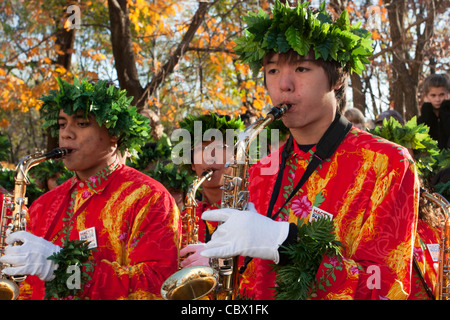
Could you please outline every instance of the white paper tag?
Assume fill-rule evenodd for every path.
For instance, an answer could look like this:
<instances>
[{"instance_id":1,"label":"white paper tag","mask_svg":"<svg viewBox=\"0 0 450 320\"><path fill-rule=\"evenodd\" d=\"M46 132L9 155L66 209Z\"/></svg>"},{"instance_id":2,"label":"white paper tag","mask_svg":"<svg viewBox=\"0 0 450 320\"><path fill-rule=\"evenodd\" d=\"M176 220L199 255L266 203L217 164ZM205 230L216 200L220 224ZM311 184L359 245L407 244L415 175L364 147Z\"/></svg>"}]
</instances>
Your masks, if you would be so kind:
<instances>
[{"instance_id":1,"label":"white paper tag","mask_svg":"<svg viewBox=\"0 0 450 320\"><path fill-rule=\"evenodd\" d=\"M438 262L439 260L439 244L427 244L427 247L430 254L432 258L433 262Z\"/></svg>"},{"instance_id":2,"label":"white paper tag","mask_svg":"<svg viewBox=\"0 0 450 320\"><path fill-rule=\"evenodd\" d=\"M96 236L95 227L91 227L91 228L86 229L79 232L79 238L81 241L85 241L84 240L89 242L88 248L90 249L98 247L97 246L97 241Z\"/></svg>"},{"instance_id":3,"label":"white paper tag","mask_svg":"<svg viewBox=\"0 0 450 320\"><path fill-rule=\"evenodd\" d=\"M310 215L309 222L316 220L319 218L323 217L328 218L331 220L333 220L333 215L323 210L313 206L312 211Z\"/></svg>"}]
</instances>

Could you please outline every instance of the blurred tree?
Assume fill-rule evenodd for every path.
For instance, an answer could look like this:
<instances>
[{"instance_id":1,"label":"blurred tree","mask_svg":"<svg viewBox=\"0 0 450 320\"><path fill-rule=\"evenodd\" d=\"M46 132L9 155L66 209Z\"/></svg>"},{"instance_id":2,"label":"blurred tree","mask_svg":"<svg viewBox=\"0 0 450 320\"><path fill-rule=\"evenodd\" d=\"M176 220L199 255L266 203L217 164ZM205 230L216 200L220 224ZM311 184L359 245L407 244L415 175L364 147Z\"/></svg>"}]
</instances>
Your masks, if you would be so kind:
<instances>
[{"instance_id":1,"label":"blurred tree","mask_svg":"<svg viewBox=\"0 0 450 320\"><path fill-rule=\"evenodd\" d=\"M5 0L0 3L0 132L8 136L12 145L12 162L25 155L51 145L46 141L38 120L39 96L56 87L55 77L60 76L69 80L75 76L109 80L128 91L134 98L133 103L151 118L156 140L165 131L168 135L176 127L176 123L188 114L210 112L245 116L250 119L267 111L270 101L265 92L262 75L253 75L246 66L237 62L233 52L233 40L246 26L241 17L262 7L266 11L273 0L81 0ZM329 0L329 9L337 12L346 7L353 21L363 21L363 25L372 32L375 45L373 63L362 76L351 76L352 103L367 114L375 115L390 105L406 113L406 107L417 113L417 102L404 102L394 97L394 93L405 92L404 99L416 99L417 85L425 73L439 68L442 73L448 70L448 18L443 0L367 0L363 1L341 0ZM391 33L396 27L400 30L400 42ZM400 22L398 26L390 27L390 18ZM429 38L431 25L439 30ZM76 13L71 6L79 9L78 22ZM399 87L413 81L407 89ZM313 0L312 5L317 7L320 1ZM432 13L434 11L434 24L430 24ZM394 7L404 12L395 13Z\"/></svg>"}]
</instances>

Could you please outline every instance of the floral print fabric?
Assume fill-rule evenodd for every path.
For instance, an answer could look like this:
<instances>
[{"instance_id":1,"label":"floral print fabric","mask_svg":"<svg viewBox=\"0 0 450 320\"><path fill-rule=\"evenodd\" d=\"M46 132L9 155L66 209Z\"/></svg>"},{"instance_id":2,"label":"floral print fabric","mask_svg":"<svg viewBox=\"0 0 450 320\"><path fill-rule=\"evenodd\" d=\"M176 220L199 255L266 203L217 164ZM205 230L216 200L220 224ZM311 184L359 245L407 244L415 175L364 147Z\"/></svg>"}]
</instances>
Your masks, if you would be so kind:
<instances>
[{"instance_id":1,"label":"floral print fabric","mask_svg":"<svg viewBox=\"0 0 450 320\"><path fill-rule=\"evenodd\" d=\"M78 239L80 232L94 226L98 245L93 254L94 270L91 275L92 279L85 287L80 297L86 299L160 299L160 288L165 279L177 270L180 220L178 208L169 192L158 182L132 168L117 164L116 167L106 168L94 176L84 181L73 178L42 196L34 202L29 211L28 231L53 242L58 245L62 245L64 239L68 236L70 240ZM21 299L42 299L44 294L44 283L34 276L29 276L21 289Z\"/></svg>"},{"instance_id":2,"label":"floral print fabric","mask_svg":"<svg viewBox=\"0 0 450 320\"><path fill-rule=\"evenodd\" d=\"M324 256L323 261L316 275L318 289L310 295L312 299L406 299L410 291L412 258L417 219L418 199L418 182L414 164L407 150L400 146L353 127L331 158L323 162L282 211L276 219L297 224L302 217L307 223L315 214L331 216L335 222L337 239L343 244L342 261ZM250 168L249 181L250 200L260 214L266 215L278 169L271 161L280 161L281 148ZM241 292L252 299L274 299L275 274L271 270L272 261L253 259L241 278ZM294 143L293 150L287 160L279 195L274 207L274 212L278 211L303 174L315 150L304 152Z\"/></svg>"}]
</instances>

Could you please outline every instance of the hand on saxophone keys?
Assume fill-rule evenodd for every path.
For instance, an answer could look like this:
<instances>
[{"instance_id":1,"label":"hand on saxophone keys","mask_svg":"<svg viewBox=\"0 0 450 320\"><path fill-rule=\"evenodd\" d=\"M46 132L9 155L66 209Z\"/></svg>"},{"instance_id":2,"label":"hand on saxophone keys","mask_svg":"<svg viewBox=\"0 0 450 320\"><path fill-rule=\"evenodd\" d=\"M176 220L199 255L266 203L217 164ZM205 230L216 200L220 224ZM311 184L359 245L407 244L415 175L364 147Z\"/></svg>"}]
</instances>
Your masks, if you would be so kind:
<instances>
[{"instance_id":1,"label":"hand on saxophone keys","mask_svg":"<svg viewBox=\"0 0 450 320\"><path fill-rule=\"evenodd\" d=\"M275 221L258 213L255 209L253 204L249 203L247 212L229 208L205 211L202 216L203 220L224 222L216 230L213 234L211 240L205 245L205 249L201 253L201 255L208 258L229 258L237 255L272 260L277 264L279 261L278 247L287 239L289 232L289 223L285 222Z\"/></svg>"},{"instance_id":2,"label":"hand on saxophone keys","mask_svg":"<svg viewBox=\"0 0 450 320\"><path fill-rule=\"evenodd\" d=\"M204 243L198 242L200 243L189 245L180 250L180 255L183 259L180 264L181 268L185 268L193 266L210 266L209 262L209 258L203 257L201 254L205 247Z\"/></svg>"},{"instance_id":3,"label":"hand on saxophone keys","mask_svg":"<svg viewBox=\"0 0 450 320\"><path fill-rule=\"evenodd\" d=\"M44 281L51 281L54 277L53 272L59 267L52 261L47 259L48 257L61 250L62 248L42 238L25 231L18 231L10 234L5 241L8 246L6 246L5 253L0 259L1 263L9 264L10 266L3 269L3 273L10 276L25 275L35 275ZM11 245L16 242L21 242L23 245Z\"/></svg>"}]
</instances>

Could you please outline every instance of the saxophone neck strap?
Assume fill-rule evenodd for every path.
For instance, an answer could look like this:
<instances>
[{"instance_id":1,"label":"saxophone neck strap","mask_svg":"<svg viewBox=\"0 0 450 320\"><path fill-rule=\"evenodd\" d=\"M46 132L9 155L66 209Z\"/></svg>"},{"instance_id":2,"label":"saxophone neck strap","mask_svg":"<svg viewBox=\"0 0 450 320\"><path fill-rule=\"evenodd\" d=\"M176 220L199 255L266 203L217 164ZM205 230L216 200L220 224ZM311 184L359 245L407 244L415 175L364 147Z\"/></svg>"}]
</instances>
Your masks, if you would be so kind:
<instances>
[{"instance_id":1,"label":"saxophone neck strap","mask_svg":"<svg viewBox=\"0 0 450 320\"><path fill-rule=\"evenodd\" d=\"M291 135L283 148L281 159L280 167L271 197L267 213L267 217L275 220L281 212L284 207L289 203L292 198L300 189L320 164L325 160L330 158L350 130L352 125L345 117L337 113L335 118L318 143L316 147L316 151L313 156L300 180L284 203L277 212L273 213L273 209L278 197L281 188L282 180L287 158L292 150L293 138Z\"/></svg>"}]
</instances>

